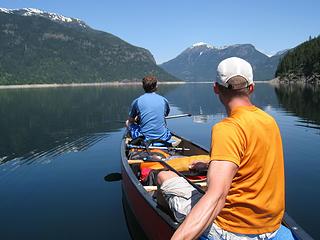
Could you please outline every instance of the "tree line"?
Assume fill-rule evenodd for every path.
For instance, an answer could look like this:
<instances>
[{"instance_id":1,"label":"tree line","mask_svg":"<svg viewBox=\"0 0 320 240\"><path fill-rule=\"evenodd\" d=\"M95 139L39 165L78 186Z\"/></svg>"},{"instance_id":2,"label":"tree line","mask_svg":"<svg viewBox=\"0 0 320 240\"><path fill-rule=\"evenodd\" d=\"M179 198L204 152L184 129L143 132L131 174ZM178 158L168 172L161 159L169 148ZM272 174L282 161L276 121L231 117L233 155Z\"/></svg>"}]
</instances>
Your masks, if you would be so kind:
<instances>
[{"instance_id":1,"label":"tree line","mask_svg":"<svg viewBox=\"0 0 320 240\"><path fill-rule=\"evenodd\" d=\"M276 71L276 77L278 77L282 80L296 81L303 80L307 82L312 82L319 81L320 77L320 35L313 38L309 36L309 40L301 44L295 48L291 50L284 56L280 62Z\"/></svg>"}]
</instances>

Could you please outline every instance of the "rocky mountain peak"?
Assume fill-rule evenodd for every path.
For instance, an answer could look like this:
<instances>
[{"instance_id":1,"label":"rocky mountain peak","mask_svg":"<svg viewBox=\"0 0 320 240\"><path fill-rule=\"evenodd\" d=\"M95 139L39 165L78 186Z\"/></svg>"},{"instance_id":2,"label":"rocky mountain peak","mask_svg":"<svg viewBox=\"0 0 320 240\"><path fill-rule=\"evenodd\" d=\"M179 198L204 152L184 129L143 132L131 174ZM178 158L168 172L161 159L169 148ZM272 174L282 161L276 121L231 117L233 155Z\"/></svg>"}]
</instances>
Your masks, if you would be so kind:
<instances>
[{"instance_id":1,"label":"rocky mountain peak","mask_svg":"<svg viewBox=\"0 0 320 240\"><path fill-rule=\"evenodd\" d=\"M214 47L204 42L200 42L193 45L185 50L175 58L160 65L165 70L175 76L186 81L212 81L216 74L216 68L220 61L229 57L233 57L234 56L242 58L248 61L253 66L254 72L255 80L268 80L273 78L279 59L274 57L270 58L256 49L254 45L250 44L237 44L220 47ZM280 54L279 57L283 55Z\"/></svg>"}]
</instances>

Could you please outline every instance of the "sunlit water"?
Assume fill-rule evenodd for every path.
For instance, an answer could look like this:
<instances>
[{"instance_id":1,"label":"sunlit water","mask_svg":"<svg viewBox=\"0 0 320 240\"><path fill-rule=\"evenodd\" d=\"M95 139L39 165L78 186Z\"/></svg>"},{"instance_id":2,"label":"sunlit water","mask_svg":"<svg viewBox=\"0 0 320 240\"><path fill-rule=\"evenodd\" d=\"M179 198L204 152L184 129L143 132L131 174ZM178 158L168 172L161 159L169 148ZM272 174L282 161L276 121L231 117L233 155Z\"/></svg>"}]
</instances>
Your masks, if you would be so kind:
<instances>
[{"instance_id":1,"label":"sunlit water","mask_svg":"<svg viewBox=\"0 0 320 240\"><path fill-rule=\"evenodd\" d=\"M124 130L122 121L126 119L129 106L132 100L142 94L141 87L126 87L34 89L0 90L0 214L0 239L130 239L130 235L127 227L122 204L121 182L104 182L104 176L109 173L120 171L120 142ZM255 93L252 98L255 104L269 113L277 120L282 134L285 155L287 212L316 239L320 237L320 232L317 226L320 209L318 205L320 189L317 185L320 181L320 107L320 91L317 87L293 86L288 85L276 87L266 84L257 84ZM224 108L213 93L210 84L188 84L184 85L161 85L158 91L170 101L171 114L192 113L194 117L168 120L168 124L171 130L208 148L210 144L210 133L212 125L225 117Z\"/></svg>"}]
</instances>

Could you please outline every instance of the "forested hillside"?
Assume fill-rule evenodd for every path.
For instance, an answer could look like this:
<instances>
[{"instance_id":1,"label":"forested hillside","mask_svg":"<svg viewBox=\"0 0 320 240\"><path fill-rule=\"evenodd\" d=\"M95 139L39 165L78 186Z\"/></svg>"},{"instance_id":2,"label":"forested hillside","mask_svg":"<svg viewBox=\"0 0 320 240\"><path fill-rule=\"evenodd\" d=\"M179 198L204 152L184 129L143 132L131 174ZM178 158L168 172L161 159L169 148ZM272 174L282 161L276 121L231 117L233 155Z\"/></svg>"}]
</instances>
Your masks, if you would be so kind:
<instances>
[{"instance_id":1,"label":"forested hillside","mask_svg":"<svg viewBox=\"0 0 320 240\"><path fill-rule=\"evenodd\" d=\"M21 84L44 83L75 83L140 80L144 75L151 74L156 75L159 79L168 81L177 79L156 65L154 58L148 50L134 46L111 34L93 29L78 19L68 18L56 14L48 13L35 9L26 9L16 10L0 9L0 84Z\"/></svg>"},{"instance_id":2,"label":"forested hillside","mask_svg":"<svg viewBox=\"0 0 320 240\"><path fill-rule=\"evenodd\" d=\"M287 53L282 59L279 64L275 75L281 79L279 80L297 81L314 82L319 81L320 77L320 36L317 37L312 39L312 38L298 46L292 50Z\"/></svg>"}]
</instances>

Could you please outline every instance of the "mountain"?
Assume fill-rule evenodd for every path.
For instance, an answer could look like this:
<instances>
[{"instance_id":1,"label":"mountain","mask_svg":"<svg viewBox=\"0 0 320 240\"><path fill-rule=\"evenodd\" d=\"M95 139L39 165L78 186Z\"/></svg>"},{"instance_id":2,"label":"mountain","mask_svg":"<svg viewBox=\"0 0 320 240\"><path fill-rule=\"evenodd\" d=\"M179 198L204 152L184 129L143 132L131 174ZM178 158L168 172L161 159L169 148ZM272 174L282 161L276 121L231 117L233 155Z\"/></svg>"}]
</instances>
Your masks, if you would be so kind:
<instances>
[{"instance_id":1,"label":"mountain","mask_svg":"<svg viewBox=\"0 0 320 240\"><path fill-rule=\"evenodd\" d=\"M79 19L75 18L66 17L55 13L51 13L32 8L14 9L10 9L0 8L0 12L6 13L9 14L14 14L22 16L36 16L45 18L64 25L67 26L81 27L85 28L89 28L89 26Z\"/></svg>"},{"instance_id":2,"label":"mountain","mask_svg":"<svg viewBox=\"0 0 320 240\"><path fill-rule=\"evenodd\" d=\"M320 36L312 38L296 47L289 52L282 58L276 71L276 76L280 78L280 80L297 81L304 81L309 83L320 82Z\"/></svg>"},{"instance_id":3,"label":"mountain","mask_svg":"<svg viewBox=\"0 0 320 240\"><path fill-rule=\"evenodd\" d=\"M195 44L188 48L175 58L167 62L160 65L164 70L181 79L188 81L212 81L216 76L216 69L219 62L226 58L235 56L247 60L253 67L255 80L268 80L274 78L274 74L279 60L283 55L285 53L280 53L270 57L256 50L254 46L250 44L239 44L228 46L218 48L208 44L201 42Z\"/></svg>"},{"instance_id":4,"label":"mountain","mask_svg":"<svg viewBox=\"0 0 320 240\"><path fill-rule=\"evenodd\" d=\"M134 46L109 33L95 30L91 28L81 20L43 11L36 9L29 8L14 10L0 8L0 84L20 84L43 83L73 83L119 81L130 81L139 80L144 76L148 74L156 75L159 79L168 81L177 79L160 68L156 63L151 53L146 49Z\"/></svg>"}]
</instances>

